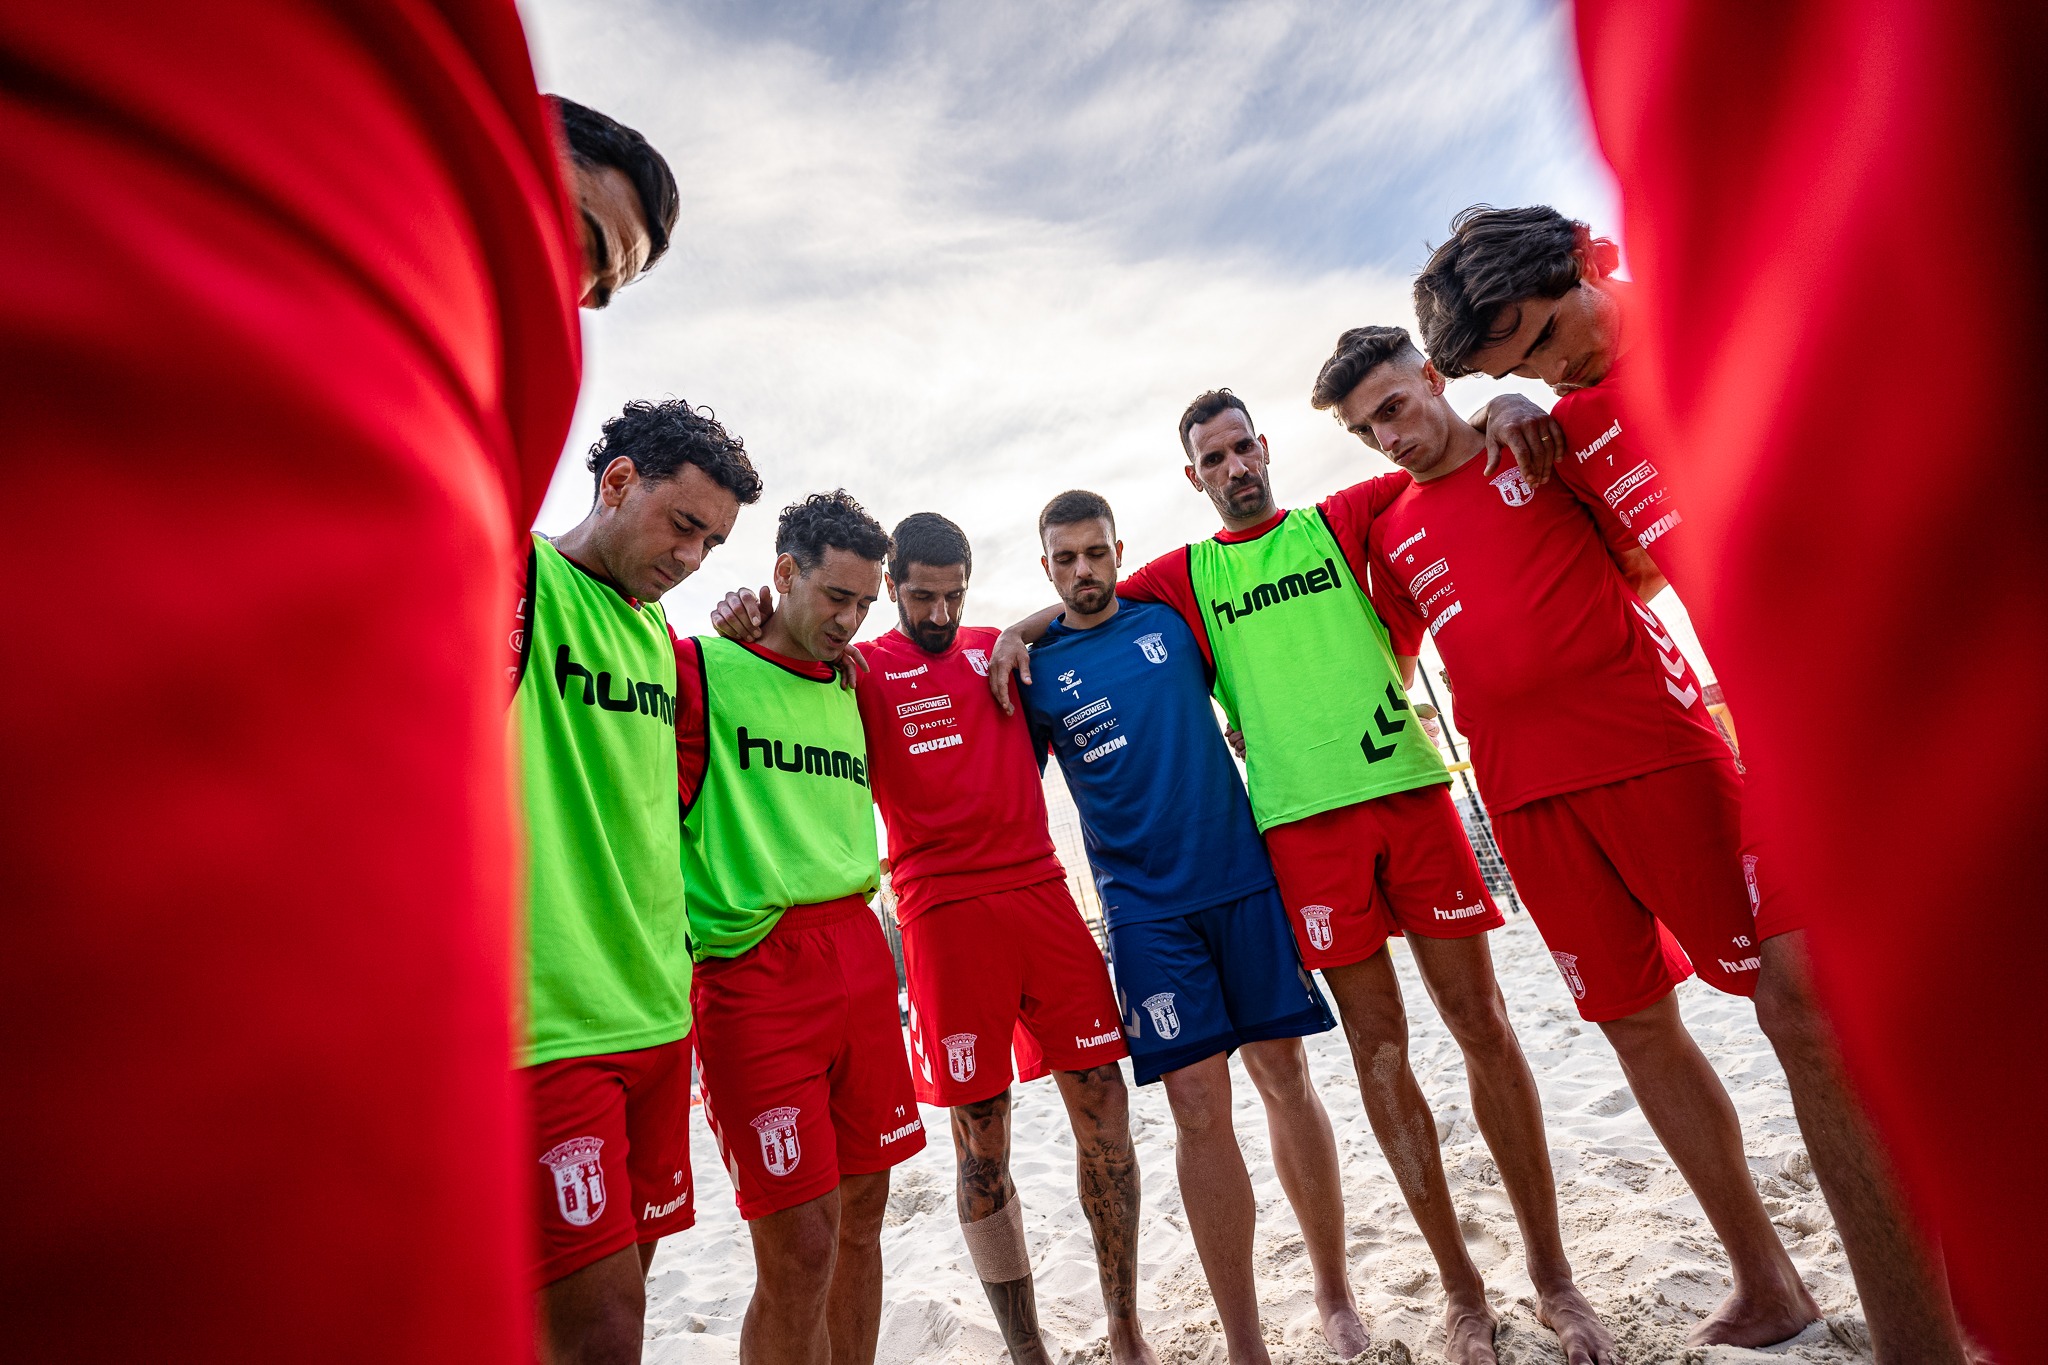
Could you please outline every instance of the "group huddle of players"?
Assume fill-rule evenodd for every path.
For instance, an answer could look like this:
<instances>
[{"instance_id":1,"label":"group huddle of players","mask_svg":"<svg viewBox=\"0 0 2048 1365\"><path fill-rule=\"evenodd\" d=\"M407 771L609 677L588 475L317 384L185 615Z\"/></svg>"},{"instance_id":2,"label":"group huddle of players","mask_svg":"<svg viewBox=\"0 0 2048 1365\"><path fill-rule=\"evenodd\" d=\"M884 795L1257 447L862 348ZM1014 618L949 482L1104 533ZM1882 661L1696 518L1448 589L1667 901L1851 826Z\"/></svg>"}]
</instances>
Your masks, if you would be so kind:
<instances>
[{"instance_id":1,"label":"group huddle of players","mask_svg":"<svg viewBox=\"0 0 2048 1365\"><path fill-rule=\"evenodd\" d=\"M1692 1340L1755 1347L1792 1338L1820 1316L1752 1184L1730 1097L1683 1023L1672 989L1688 976L1758 1001L1857 1275L1890 1291L1867 1308L1923 1359L1962 1358L1944 1292L1899 1203L1811 999L1798 912L1774 892L1768 850L1743 828L1744 775L1673 637L1651 607L1685 520L1628 410L1629 295L1608 241L1543 208L1466 211L1415 284L1423 347L1394 325L1347 330L1310 386L1312 403L1400 468L1291 511L1275 505L1267 440L1228 388L1196 396L1177 423L1183 475L1222 527L1125 575L1113 508L1095 492L1061 492L1037 516L1042 562L1059 602L1001 632L962 625L973 550L952 520L921 510L886 530L845 490L812 494L780 513L772 587L727 594L707 635L675 639L657 601L723 541L763 487L747 451L707 410L678 401L628 404L589 453L597 494L584 522L531 548L512 665L531 857L527 1052L544 1342L568 1359L609 1331L633 1359L654 1243L693 1224L687 1088L695 1056L705 1115L751 1232L758 1279L741 1334L743 1360L870 1360L882 1305L880 1242L891 1168L926 1145L919 1103L950 1110L963 1240L1015 1361L1046 1361L1009 1149L1012 1081L1054 1075L1071 1122L1115 1362L1153 1361L1135 1301L1139 1184L1120 1060L1167 1090L1186 1212L1232 1361L1267 1360L1252 1269L1255 1199L1231 1123L1229 1055L1238 1053L1265 1106L1275 1168L1303 1231L1324 1338L1344 1358L1369 1344L1349 1283L1337 1147L1300 1039L1343 1025L1369 1120L1440 1273L1450 1361L1492 1362L1497 1321L1448 1194L1433 1117L1408 1063L1405 1007L1387 941L1401 935L1468 1068L1474 1113L1517 1217L1538 1314L1575 1365L1621 1359L1567 1260L1538 1091L1495 978L1486 935L1501 925L1412 685L1425 630L1436 642L1503 856L1581 1017L1598 1027L1728 1255L1733 1288ZM1075 798L1107 927L1107 963L1073 902L1049 835L1040 775L1050 754ZM1444 398L1447 378L1474 372L1541 378L1561 395L1550 415L1512 395L1464 418ZM907 1052L891 955L870 903L880 872L872 805L882 814L907 983ZM885 590L899 625L856 650L852 640Z\"/></svg>"},{"instance_id":2,"label":"group huddle of players","mask_svg":"<svg viewBox=\"0 0 2048 1365\"><path fill-rule=\"evenodd\" d=\"M757 1274L741 1359L859 1365L875 1356L889 1168L925 1144L918 1100L951 1110L963 1241L1016 1359L1044 1358L1007 1138L1013 1079L1051 1072L1070 1116L1115 1361L1151 1359L1134 1301L1139 1194L1121 1059L1168 1093L1183 1201L1233 1360L1262 1359L1250 1185L1229 1119L1230 1052L1258 1088L1334 1351L1366 1344L1347 1276L1340 1168L1300 1038L1342 1022L1372 1127L1439 1268L1449 1357L1491 1360L1494 1321L1452 1208L1385 940L1398 932L1465 1059L1475 1113L1517 1217L1539 1312L1574 1365L1618 1359L1566 1259L1539 1098L1488 957L1491 905L1409 686L1423 632L1433 635L1508 866L1578 1011L1599 1030L1725 1251L1733 1288L1694 1339L1755 1346L1798 1333L1816 1313L1749 1180L1736 1115L1671 999L1683 975L1756 998L1883 1365L1970 1360L1948 1293L2003 1360L2035 1358L2042 1240L2036 906L2010 853L2042 842L2040 465L1951 354L2025 360L2041 300L2041 6L1849 0L1770 8L1582 0L1571 11L1594 124L1621 186L1640 286L1616 282L1611 247L1549 209L1466 212L1416 283L1417 329L1358 327L1303 386L1401 471L1282 511L1252 413L1225 389L1195 398L1176 431L1183 472L1222 528L1124 578L1113 509L1081 490L1053 497L1035 528L1060 604L997 635L960 626L972 554L951 521L920 511L887 532L842 491L785 510L770 591L730 596L707 635L675 640L658 604L763 493L746 450L702 408L637 402L604 425L591 516L559 538L529 540L582 380L578 320L665 255L681 204L669 166L630 128L536 89L526 32L508 0L79 0L0 8L0 345L7 377L7 701L0 711L10 943L0 967L14 1181L0 1241L9 1352L33 1360L511 1362L591 1362L639 1360L651 1250L691 1223L690 1072L750 1230ZM2006 757L1979 763L1882 693L1935 656L1973 671ZM1076 797L1109 926L1106 965L1064 890L1037 781L1052 754ZM1705 718L1699 684L1646 599L1673 579L1744 717L1746 773ZM1895 427L1842 453L1836 380L1875 365ZM908 1045L875 912L880 805L910 977ZM1506 398L1464 418L1442 396L1467 371L1548 382L1555 411ZM886 585L901 628L848 650ZM518 619L507 641L505 579L523 562Z\"/></svg>"}]
</instances>

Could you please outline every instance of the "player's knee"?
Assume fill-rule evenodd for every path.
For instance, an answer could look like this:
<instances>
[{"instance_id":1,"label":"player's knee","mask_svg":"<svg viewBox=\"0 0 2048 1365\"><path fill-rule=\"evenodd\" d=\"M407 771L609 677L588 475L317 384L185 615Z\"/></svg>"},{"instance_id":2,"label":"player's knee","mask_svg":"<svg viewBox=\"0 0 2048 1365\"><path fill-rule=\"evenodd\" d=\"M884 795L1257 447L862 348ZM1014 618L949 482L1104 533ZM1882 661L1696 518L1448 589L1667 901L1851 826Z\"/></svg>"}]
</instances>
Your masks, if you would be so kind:
<instances>
[{"instance_id":1,"label":"player's knee","mask_svg":"<svg viewBox=\"0 0 2048 1365\"><path fill-rule=\"evenodd\" d=\"M1208 1073L1206 1069L1190 1068L1164 1078L1170 1106L1178 1132L1186 1137L1196 1137L1231 1124L1228 1078L1227 1071L1220 1078Z\"/></svg>"},{"instance_id":2,"label":"player's knee","mask_svg":"<svg viewBox=\"0 0 2048 1365\"><path fill-rule=\"evenodd\" d=\"M1781 1053L1789 1049L1806 1050L1821 1045L1825 1038L1825 1029L1808 978L1795 964L1768 959L1758 975L1754 1000L1759 1026L1776 1049Z\"/></svg>"},{"instance_id":3,"label":"player's knee","mask_svg":"<svg viewBox=\"0 0 2048 1365\"><path fill-rule=\"evenodd\" d=\"M1241 1054L1247 1071L1260 1093L1262 1101L1268 1104L1295 1104L1306 1100L1312 1093L1304 1048L1297 1038L1246 1044Z\"/></svg>"},{"instance_id":4,"label":"player's knee","mask_svg":"<svg viewBox=\"0 0 2048 1365\"><path fill-rule=\"evenodd\" d=\"M1461 1044L1468 1047L1497 1045L1511 1032L1502 996L1497 989L1447 993L1436 1002L1447 1027Z\"/></svg>"}]
</instances>

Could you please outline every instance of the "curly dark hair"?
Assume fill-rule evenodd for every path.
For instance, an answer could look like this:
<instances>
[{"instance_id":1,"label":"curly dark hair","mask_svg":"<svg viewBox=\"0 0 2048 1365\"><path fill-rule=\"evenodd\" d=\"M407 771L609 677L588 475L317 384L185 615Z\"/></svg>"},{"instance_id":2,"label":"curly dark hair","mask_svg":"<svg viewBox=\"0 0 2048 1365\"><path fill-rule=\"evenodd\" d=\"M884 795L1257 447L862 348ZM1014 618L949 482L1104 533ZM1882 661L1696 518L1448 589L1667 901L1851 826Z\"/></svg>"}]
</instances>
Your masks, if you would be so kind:
<instances>
[{"instance_id":1,"label":"curly dark hair","mask_svg":"<svg viewBox=\"0 0 2048 1365\"><path fill-rule=\"evenodd\" d=\"M1387 361L1404 356L1422 357L1406 330L1400 327L1375 325L1350 329L1341 334L1332 354L1322 367L1312 388L1311 406L1318 411L1334 408L1373 370Z\"/></svg>"},{"instance_id":2,"label":"curly dark hair","mask_svg":"<svg viewBox=\"0 0 2048 1365\"><path fill-rule=\"evenodd\" d=\"M1514 334L1521 322L1520 302L1531 298L1560 299L1581 281L1581 259L1593 258L1604 272L1613 269L1619 257L1613 242L1593 236L1587 224L1568 218L1547 205L1501 210L1480 203L1462 211L1451 220L1451 237L1436 249L1414 284L1414 301L1423 343L1434 366L1448 378L1472 373L1471 355Z\"/></svg>"},{"instance_id":3,"label":"curly dark hair","mask_svg":"<svg viewBox=\"0 0 2048 1365\"><path fill-rule=\"evenodd\" d=\"M1038 518L1038 531L1042 544L1048 527L1059 525L1068 525L1095 519L1103 519L1109 522L1113 538L1115 533L1114 515L1109 503L1101 495L1085 490L1073 489L1058 494L1044 506Z\"/></svg>"},{"instance_id":4,"label":"curly dark hair","mask_svg":"<svg viewBox=\"0 0 2048 1365\"><path fill-rule=\"evenodd\" d=\"M679 211L678 185L665 158L639 133L604 114L561 96L550 94L546 98L558 116L572 158L587 167L608 166L620 169L632 182L640 200L650 240L649 253L641 272L651 269L668 248Z\"/></svg>"},{"instance_id":5,"label":"curly dark hair","mask_svg":"<svg viewBox=\"0 0 2048 1365\"><path fill-rule=\"evenodd\" d=\"M919 512L904 518L893 530L888 573L900 585L910 564L923 564L933 567L962 566L964 574L971 577L972 567L971 547L961 528L949 519L937 513Z\"/></svg>"},{"instance_id":6,"label":"curly dark hair","mask_svg":"<svg viewBox=\"0 0 2048 1365\"><path fill-rule=\"evenodd\" d=\"M687 401L670 398L657 403L638 399L626 404L621 413L603 423L601 438L591 447L586 463L601 488L603 471L612 460L622 455L631 459L641 478L657 482L675 478L684 465L696 465L744 506L756 502L764 485L746 453L741 437L729 434L708 407L692 407Z\"/></svg>"},{"instance_id":7,"label":"curly dark hair","mask_svg":"<svg viewBox=\"0 0 2048 1365\"><path fill-rule=\"evenodd\" d=\"M1245 402L1226 387L1203 392L1188 404L1180 418L1178 432L1184 449L1191 458L1193 453L1189 437L1192 429L1213 419L1225 410L1234 409L1243 414L1248 424L1253 421Z\"/></svg>"},{"instance_id":8,"label":"curly dark hair","mask_svg":"<svg viewBox=\"0 0 2048 1365\"><path fill-rule=\"evenodd\" d=\"M876 562L886 561L892 548L889 535L844 488L827 493L815 493L782 509L775 541L776 552L792 555L802 573L808 574L821 563L828 548L837 548Z\"/></svg>"}]
</instances>

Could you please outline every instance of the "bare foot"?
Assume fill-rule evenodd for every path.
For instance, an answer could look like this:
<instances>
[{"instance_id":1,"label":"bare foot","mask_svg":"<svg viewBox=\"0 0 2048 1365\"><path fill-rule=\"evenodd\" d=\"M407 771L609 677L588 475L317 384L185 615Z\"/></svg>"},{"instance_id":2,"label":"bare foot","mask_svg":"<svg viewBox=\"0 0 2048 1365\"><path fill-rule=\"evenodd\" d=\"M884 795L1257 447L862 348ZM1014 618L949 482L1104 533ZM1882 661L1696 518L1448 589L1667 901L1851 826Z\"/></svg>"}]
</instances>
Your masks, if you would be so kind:
<instances>
[{"instance_id":1,"label":"bare foot","mask_svg":"<svg viewBox=\"0 0 2048 1365\"><path fill-rule=\"evenodd\" d=\"M1453 1297L1447 1308L1445 1318L1446 1339L1444 1353L1451 1365L1498 1365L1494 1344L1498 1323L1482 1293L1469 1298Z\"/></svg>"},{"instance_id":2,"label":"bare foot","mask_svg":"<svg viewBox=\"0 0 2048 1365\"><path fill-rule=\"evenodd\" d=\"M1805 1288L1795 1277L1788 1286L1781 1284L1760 1292L1740 1288L1728 1296L1708 1319L1688 1335L1688 1345L1700 1346L1724 1344L1753 1349L1773 1345L1795 1336L1823 1315Z\"/></svg>"},{"instance_id":3,"label":"bare foot","mask_svg":"<svg viewBox=\"0 0 2048 1365\"><path fill-rule=\"evenodd\" d=\"M1620 1365L1621 1357L1611 1335L1578 1289L1568 1285L1562 1289L1539 1297L1536 1315L1539 1321L1557 1335L1569 1365Z\"/></svg>"},{"instance_id":4,"label":"bare foot","mask_svg":"<svg viewBox=\"0 0 2048 1365\"><path fill-rule=\"evenodd\" d=\"M1112 1365L1160 1365L1159 1359L1143 1336L1140 1329L1134 1321L1119 1331L1114 1323L1108 1335Z\"/></svg>"},{"instance_id":5,"label":"bare foot","mask_svg":"<svg viewBox=\"0 0 2048 1365\"><path fill-rule=\"evenodd\" d=\"M1342 1300L1325 1305L1319 1297L1317 1304L1323 1334L1332 1354L1341 1360L1348 1360L1365 1352L1370 1346L1370 1336L1358 1313L1347 1286Z\"/></svg>"}]
</instances>

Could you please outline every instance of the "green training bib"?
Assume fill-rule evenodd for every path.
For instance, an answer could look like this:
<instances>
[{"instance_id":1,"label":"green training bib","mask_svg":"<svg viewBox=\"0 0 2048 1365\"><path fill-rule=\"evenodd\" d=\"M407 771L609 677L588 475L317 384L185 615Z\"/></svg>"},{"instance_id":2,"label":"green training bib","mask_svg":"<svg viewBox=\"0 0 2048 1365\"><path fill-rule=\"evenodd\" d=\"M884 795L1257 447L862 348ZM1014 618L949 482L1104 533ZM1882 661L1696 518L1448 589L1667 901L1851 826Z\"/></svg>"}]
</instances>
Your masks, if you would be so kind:
<instances>
[{"instance_id":1,"label":"green training bib","mask_svg":"<svg viewBox=\"0 0 2048 1365\"><path fill-rule=\"evenodd\" d=\"M675 1040L688 1033L690 965L684 913L674 720L676 657L660 605L634 606L612 588L571 565L547 540L534 537L528 654L511 713L523 780L527 835L527 1032L522 1064L640 1049Z\"/></svg>"},{"instance_id":2,"label":"green training bib","mask_svg":"<svg viewBox=\"0 0 2048 1365\"><path fill-rule=\"evenodd\" d=\"M691 936L696 957L736 957L766 938L787 908L872 893L879 884L879 861L864 735L855 696L836 680L807 678L720 636L699 636L705 687L707 764L700 792L684 819L682 856Z\"/></svg>"},{"instance_id":3,"label":"green training bib","mask_svg":"<svg viewBox=\"0 0 2048 1365\"><path fill-rule=\"evenodd\" d=\"M1248 788L1258 827L1266 829L1376 797L1449 780L1444 762L1412 713L1395 664L1386 629L1351 573L1335 537L1317 509L1290 510L1272 530L1255 540L1228 544L1212 539L1190 545L1190 572L1216 662L1215 694L1246 741Z\"/></svg>"}]
</instances>

